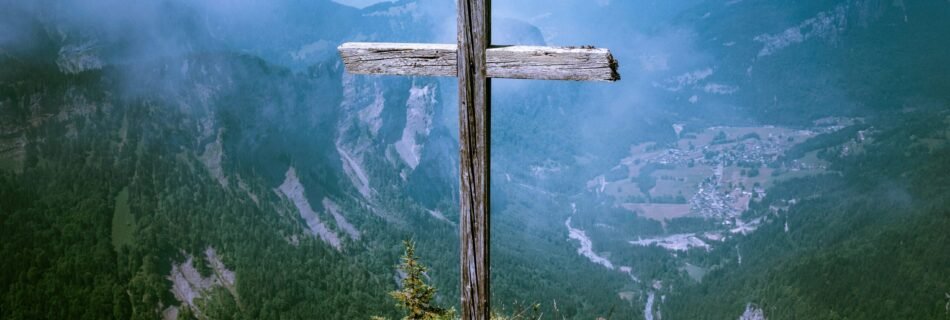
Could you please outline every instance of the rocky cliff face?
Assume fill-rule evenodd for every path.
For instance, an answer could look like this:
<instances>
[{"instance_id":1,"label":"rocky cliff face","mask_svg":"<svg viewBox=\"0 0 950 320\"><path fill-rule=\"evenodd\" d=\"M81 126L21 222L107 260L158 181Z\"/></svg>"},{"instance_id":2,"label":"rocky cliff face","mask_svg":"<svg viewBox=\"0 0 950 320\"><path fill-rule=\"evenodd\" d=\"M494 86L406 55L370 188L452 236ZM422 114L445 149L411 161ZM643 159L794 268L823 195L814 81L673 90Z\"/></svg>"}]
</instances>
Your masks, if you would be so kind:
<instances>
[{"instance_id":1,"label":"rocky cliff face","mask_svg":"<svg viewBox=\"0 0 950 320\"><path fill-rule=\"evenodd\" d=\"M0 41L0 63L6 67L0 73L3 90L0 108L0 169L18 171L55 156L44 154L78 139L102 139L115 147L115 162L133 161L134 157L173 157L210 178L208 182L260 208L282 212L287 198L302 218L300 225L337 250L346 245L341 238L360 239L362 219L350 219L346 216L368 210L380 215L393 210L384 203L410 185L423 183L408 177L420 169L428 177L452 181L453 157L444 158L446 150L454 149L454 142L439 118L443 108L437 79L362 77L343 75L333 44L345 40L399 40L401 33L424 37L426 23L410 3L384 4L363 11L324 2L291 4L302 14L259 30L250 30L220 17L208 16L207 24L180 35L181 28L171 27L166 33L192 40L204 39L207 45L175 48L164 55L135 56L135 51L156 48L114 30L112 25L58 21L53 18L69 8L46 8L27 6L18 8L24 17L7 19L3 23L23 30L21 38ZM261 58L245 54L209 53L206 48L221 48L251 43ZM187 8L175 7L174 20L185 25L194 21ZM320 14L315 27L310 11L339 11L339 15ZM355 211L349 199L357 199L364 208ZM170 40L164 36L138 35L152 40ZM274 36L287 31L293 36ZM159 149L146 149L156 143Z\"/></svg>"}]
</instances>

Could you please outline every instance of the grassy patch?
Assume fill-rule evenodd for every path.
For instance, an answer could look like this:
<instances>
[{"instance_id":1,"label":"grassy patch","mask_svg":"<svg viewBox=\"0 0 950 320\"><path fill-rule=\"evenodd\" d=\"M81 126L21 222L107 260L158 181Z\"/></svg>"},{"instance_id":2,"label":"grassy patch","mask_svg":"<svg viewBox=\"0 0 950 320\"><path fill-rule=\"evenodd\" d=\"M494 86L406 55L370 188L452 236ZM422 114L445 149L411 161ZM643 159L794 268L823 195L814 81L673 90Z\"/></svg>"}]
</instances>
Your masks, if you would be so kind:
<instances>
[{"instance_id":1,"label":"grassy patch","mask_svg":"<svg viewBox=\"0 0 950 320\"><path fill-rule=\"evenodd\" d=\"M703 278L706 274L707 270L701 267L693 265L687 262L686 265L680 269L686 271L690 278L697 282L701 282Z\"/></svg>"},{"instance_id":2,"label":"grassy patch","mask_svg":"<svg viewBox=\"0 0 950 320\"><path fill-rule=\"evenodd\" d=\"M124 245L131 245L133 240L133 233L135 226L135 220L130 210L129 201L129 192L127 186L117 195L115 202L115 207L112 224L112 243L116 251Z\"/></svg>"},{"instance_id":3,"label":"grassy patch","mask_svg":"<svg viewBox=\"0 0 950 320\"><path fill-rule=\"evenodd\" d=\"M657 221L664 222L672 219L689 216L690 212L690 208L689 204L667 204L645 203L626 203L621 206L626 209L637 213L639 216Z\"/></svg>"}]
</instances>

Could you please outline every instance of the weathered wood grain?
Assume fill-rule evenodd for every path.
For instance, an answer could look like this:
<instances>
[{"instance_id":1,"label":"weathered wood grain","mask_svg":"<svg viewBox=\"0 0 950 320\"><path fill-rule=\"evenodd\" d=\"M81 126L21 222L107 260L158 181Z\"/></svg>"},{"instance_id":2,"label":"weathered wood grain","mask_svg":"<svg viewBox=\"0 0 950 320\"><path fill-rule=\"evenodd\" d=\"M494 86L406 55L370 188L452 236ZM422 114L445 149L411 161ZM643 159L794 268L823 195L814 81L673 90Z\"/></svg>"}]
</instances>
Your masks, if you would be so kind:
<instances>
[{"instance_id":1,"label":"weathered wood grain","mask_svg":"<svg viewBox=\"0 0 950 320\"><path fill-rule=\"evenodd\" d=\"M493 78L594 81L616 81L620 79L617 62L608 49L587 47L500 46L494 46L487 49L487 76ZM457 45L449 44L370 43L344 43L338 49L348 72L355 74L377 74L431 76L457 76Z\"/></svg>"},{"instance_id":2,"label":"weathered wood grain","mask_svg":"<svg viewBox=\"0 0 950 320\"><path fill-rule=\"evenodd\" d=\"M619 81L618 64L609 50L586 47L490 46L490 0L458 0L458 44L343 43L338 49L348 72L355 74L371 74L437 76L457 76L459 83L460 176L460 236L461 320L488 320L490 316L490 171L490 78L501 78L594 81Z\"/></svg>"},{"instance_id":3,"label":"weathered wood grain","mask_svg":"<svg viewBox=\"0 0 950 320\"><path fill-rule=\"evenodd\" d=\"M460 244L461 306L460 315L462 320L489 320L490 316L490 212L489 174L490 169L490 81L486 72L488 68L486 50L490 44L490 0L458 0L458 40L457 71L459 96L460 164Z\"/></svg>"},{"instance_id":4,"label":"weathered wood grain","mask_svg":"<svg viewBox=\"0 0 950 320\"><path fill-rule=\"evenodd\" d=\"M338 49L347 71L352 74L376 74L399 75L435 76L457 76L457 45L451 44L415 44L393 43L344 43Z\"/></svg>"}]
</instances>

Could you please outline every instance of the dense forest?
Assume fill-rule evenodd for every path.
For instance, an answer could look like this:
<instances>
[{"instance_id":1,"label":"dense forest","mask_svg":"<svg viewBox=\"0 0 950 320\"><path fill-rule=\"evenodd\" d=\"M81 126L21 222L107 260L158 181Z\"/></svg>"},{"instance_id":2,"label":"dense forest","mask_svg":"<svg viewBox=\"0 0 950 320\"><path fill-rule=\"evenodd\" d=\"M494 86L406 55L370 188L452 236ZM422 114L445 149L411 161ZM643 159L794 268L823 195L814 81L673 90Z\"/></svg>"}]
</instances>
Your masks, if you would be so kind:
<instances>
[{"instance_id":1,"label":"dense forest","mask_svg":"<svg viewBox=\"0 0 950 320\"><path fill-rule=\"evenodd\" d=\"M950 271L950 240L946 231L950 225L950 213L947 209L950 192L946 175L948 150L914 143L915 137L947 136L947 110L925 110L901 117L902 122L878 123L876 142L862 154L838 159L832 163L842 174L793 180L775 187L769 194L770 199L800 199L799 203L788 209L787 220L768 224L760 231L726 245L708 255L706 264L721 266L708 274L699 285L687 287L672 298L668 308L670 316L678 318L726 318L743 311L746 300L756 303L768 314L780 318L898 318L935 319L946 317L945 302L941 300L950 280L946 276ZM768 211L772 201L766 200L753 210ZM736 266L736 250L741 250L742 263ZM790 228L783 232L783 223Z\"/></svg>"},{"instance_id":2,"label":"dense forest","mask_svg":"<svg viewBox=\"0 0 950 320\"><path fill-rule=\"evenodd\" d=\"M665 3L647 1L543 3L546 14L519 13L525 3L501 4L494 33L500 43L557 44L577 37L610 46L622 63L623 81L612 85L494 80L492 121L492 303L499 316L557 318L732 319L756 309L771 319L949 319L950 273L950 89L949 3L863 0L819 1L688 1ZM167 0L127 8L128 20L103 15L113 0L97 0L81 5L44 5L0 1L0 257L0 319L333 319L402 318L411 304L390 294L420 287L432 312L457 309L458 283L456 89L453 79L352 76L344 72L334 49L342 41L443 41L441 16L455 9L433 0L400 0L359 9L330 1L295 1L257 8L216 8L216 2ZM762 221L754 232L732 232L707 246L671 250L658 245L632 245L639 239L725 229L725 222L696 214L664 220L631 213L624 205L691 205L692 193L658 193L674 164L649 163L632 173L621 164L638 145L647 153L676 149L680 138L696 142L705 128L779 126L804 133L829 118L848 119L842 127L808 136L766 164L739 162L743 179L781 174L806 157L822 163L821 173L778 178L735 219ZM708 146L772 139L764 134L729 135L720 128ZM612 197L595 186L599 175L603 183L628 182L636 195ZM711 151L692 159L691 165L720 156ZM407 268L407 255L428 268ZM598 36L599 28L624 31ZM407 239L416 247L404 257Z\"/></svg>"},{"instance_id":3,"label":"dense forest","mask_svg":"<svg viewBox=\"0 0 950 320\"><path fill-rule=\"evenodd\" d=\"M315 115L302 107L328 98L296 93L327 86L327 77L339 77L340 70L314 67L303 73L293 73L246 55L214 54L189 57L186 61L196 69L227 64L227 71L209 76L187 75L186 81L195 87L209 86L218 81L233 81L238 85L217 91L212 102L199 101L197 92L168 92L169 77L159 77L148 84L156 93L123 97L112 92L121 72L111 68L63 76L51 63L20 64L3 88L4 105L32 107L4 109L7 123L39 123L24 131L31 143L22 162L1 173L3 251L2 276L4 318L156 318L169 306L181 305L170 292L172 267L191 257L202 257L207 248L217 249L225 266L238 274L233 294L217 287L200 303L201 317L255 319L300 318L331 314L333 318L363 318L373 315L394 316L399 313L387 296L399 283L393 280L403 239L415 239L420 245L419 255L433 267L429 274L440 289L436 302L455 306L457 291L457 247L454 224L433 219L399 187L398 176L378 191L388 214L378 214L357 200L349 200L337 182L341 178L331 162L325 162L319 152L333 146L330 136L316 132L300 135L301 128L247 121L244 115L265 112L254 108L277 96L287 99L284 117ZM559 265L585 265L557 235L548 235L542 226L525 233L519 219L500 219L498 244L513 241L533 243L529 250L498 245L495 251L495 290L501 310L528 301L559 301L565 315L606 313L616 302L588 300L595 295L613 295L597 283L611 283L609 274L599 275L592 267L576 269L576 275L597 281L579 282L551 278L545 274L562 274ZM279 185L288 166L296 166L308 187L308 198L335 197L364 236L359 242L349 239L340 252L305 233L306 226L292 205L271 189ZM225 188L202 163L203 146L214 142L192 140L201 133L188 125L211 113L222 124L221 147L229 156L221 165L247 189ZM506 198L497 214L502 217L535 208L532 198ZM375 177L391 176L387 163L370 163L366 169ZM197 270L208 276L211 272L207 261L195 258ZM538 258L548 262L540 267L523 261ZM175 109L178 103L195 104L192 109ZM181 307L180 317L194 316L187 308ZM69 115L61 118L44 118L47 113ZM299 144L311 145L313 149L287 148ZM156 61L154 67L180 61ZM281 137L280 130L295 132Z\"/></svg>"}]
</instances>

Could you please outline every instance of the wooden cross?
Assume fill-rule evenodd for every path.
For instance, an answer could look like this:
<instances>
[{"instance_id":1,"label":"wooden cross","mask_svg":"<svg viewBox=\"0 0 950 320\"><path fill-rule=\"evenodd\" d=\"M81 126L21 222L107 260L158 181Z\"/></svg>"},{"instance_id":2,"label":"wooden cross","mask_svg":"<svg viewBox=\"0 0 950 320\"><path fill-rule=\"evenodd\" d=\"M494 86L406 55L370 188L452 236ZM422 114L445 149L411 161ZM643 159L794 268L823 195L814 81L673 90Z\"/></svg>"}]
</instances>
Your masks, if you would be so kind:
<instances>
[{"instance_id":1,"label":"wooden cross","mask_svg":"<svg viewBox=\"0 0 950 320\"><path fill-rule=\"evenodd\" d=\"M489 181L490 165L490 78L501 78L594 81L618 81L617 63L608 50L589 47L490 46L490 0L458 0L458 44L343 43L338 49L348 72L355 74L374 74L428 76L457 76L459 81L460 205L461 319L489 320L490 278L489 247L490 213Z\"/></svg>"}]
</instances>

